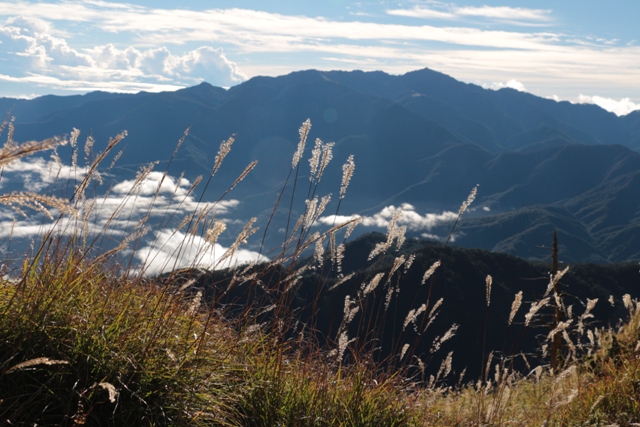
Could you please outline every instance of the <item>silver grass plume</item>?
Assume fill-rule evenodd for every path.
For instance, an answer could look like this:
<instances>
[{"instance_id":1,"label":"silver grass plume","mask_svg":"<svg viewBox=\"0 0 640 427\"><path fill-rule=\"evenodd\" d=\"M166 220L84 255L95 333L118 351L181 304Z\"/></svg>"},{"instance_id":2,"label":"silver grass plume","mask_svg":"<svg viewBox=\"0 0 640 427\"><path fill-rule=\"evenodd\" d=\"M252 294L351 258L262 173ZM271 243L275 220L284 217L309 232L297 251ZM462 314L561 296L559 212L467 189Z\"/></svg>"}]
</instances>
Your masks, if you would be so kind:
<instances>
[{"instance_id":1,"label":"silver grass plume","mask_svg":"<svg viewBox=\"0 0 640 427\"><path fill-rule=\"evenodd\" d=\"M428 321L423 331L423 333L427 331L427 330L431 325L433 323L439 312L438 310L442 304L443 302L443 298L440 298L434 305L431 309L428 315Z\"/></svg>"},{"instance_id":2,"label":"silver grass plume","mask_svg":"<svg viewBox=\"0 0 640 427\"><path fill-rule=\"evenodd\" d=\"M319 239L315 241L314 259L317 264L316 268L322 268L323 263L324 259L324 250L323 239Z\"/></svg>"},{"instance_id":3,"label":"silver grass plume","mask_svg":"<svg viewBox=\"0 0 640 427\"><path fill-rule=\"evenodd\" d=\"M417 309L411 309L407 315L403 324L403 330L405 330L407 326L411 323L415 323L417 319L417 318L421 313L425 312L427 308L425 304L423 304Z\"/></svg>"},{"instance_id":4,"label":"silver grass plume","mask_svg":"<svg viewBox=\"0 0 640 427\"><path fill-rule=\"evenodd\" d=\"M219 236L226 230L226 224L220 220L216 220L211 228L208 229L205 234L205 241L211 245L215 245Z\"/></svg>"},{"instance_id":5,"label":"silver grass plume","mask_svg":"<svg viewBox=\"0 0 640 427\"><path fill-rule=\"evenodd\" d=\"M528 326L535 315L539 310L541 308L547 304L551 298L547 297L540 301L532 303L531 307L529 311L525 316L525 327Z\"/></svg>"},{"instance_id":6,"label":"silver grass plume","mask_svg":"<svg viewBox=\"0 0 640 427\"><path fill-rule=\"evenodd\" d=\"M522 299L522 295L523 295L522 291L519 291L515 296L514 300L512 304L510 313L508 321L508 325L512 325L511 324L517 312L521 305Z\"/></svg>"},{"instance_id":7,"label":"silver grass plume","mask_svg":"<svg viewBox=\"0 0 640 427\"><path fill-rule=\"evenodd\" d=\"M344 238L347 239L352 233L356 226L362 222L362 217L358 216L356 216L349 222L346 230Z\"/></svg>"},{"instance_id":8,"label":"silver grass plume","mask_svg":"<svg viewBox=\"0 0 640 427\"><path fill-rule=\"evenodd\" d=\"M410 346L410 344L404 344L401 350L400 359L403 359L406 353Z\"/></svg>"},{"instance_id":9,"label":"silver grass plume","mask_svg":"<svg viewBox=\"0 0 640 427\"><path fill-rule=\"evenodd\" d=\"M314 147L312 151L312 155L309 160L310 166L310 175L309 179L313 182L316 172L317 172L320 160L320 156L322 151L322 141L320 138L316 138Z\"/></svg>"},{"instance_id":10,"label":"silver grass plume","mask_svg":"<svg viewBox=\"0 0 640 427\"><path fill-rule=\"evenodd\" d=\"M425 273L421 282L421 285L424 285L428 279L432 276L436 269L441 265L441 260L436 260Z\"/></svg>"},{"instance_id":11,"label":"silver grass plume","mask_svg":"<svg viewBox=\"0 0 640 427\"><path fill-rule=\"evenodd\" d=\"M399 256L401 257L396 257L392 266L389 272L387 283L389 283L392 277L399 268L404 264L406 260L404 255Z\"/></svg>"},{"instance_id":12,"label":"silver grass plume","mask_svg":"<svg viewBox=\"0 0 640 427\"><path fill-rule=\"evenodd\" d=\"M452 338L455 334L458 328L458 325L454 323L445 334L441 337L436 337L430 351L433 353L439 350L442 344Z\"/></svg>"},{"instance_id":13,"label":"silver grass plume","mask_svg":"<svg viewBox=\"0 0 640 427\"><path fill-rule=\"evenodd\" d=\"M333 157L332 149L335 144L333 141L323 145L322 150L322 155L320 163L317 174L317 182L319 182L326 168L332 159Z\"/></svg>"},{"instance_id":14,"label":"silver grass plume","mask_svg":"<svg viewBox=\"0 0 640 427\"><path fill-rule=\"evenodd\" d=\"M341 278L333 285L329 288L329 291L333 290L344 283L352 278L355 274L356 273L350 273L350 274Z\"/></svg>"},{"instance_id":15,"label":"silver grass plume","mask_svg":"<svg viewBox=\"0 0 640 427\"><path fill-rule=\"evenodd\" d=\"M295 169L298 165L303 155L306 142L311 126L311 122L308 118L302 125L299 129L299 134L300 140L296 151L294 154L292 161L292 169Z\"/></svg>"},{"instance_id":16,"label":"silver grass plume","mask_svg":"<svg viewBox=\"0 0 640 427\"><path fill-rule=\"evenodd\" d=\"M363 283L361 287L362 293L363 291L363 296L367 296L370 293L375 290L383 276L386 274L384 273L377 273L368 284Z\"/></svg>"},{"instance_id":17,"label":"silver grass plume","mask_svg":"<svg viewBox=\"0 0 640 427\"><path fill-rule=\"evenodd\" d=\"M404 273L406 273L410 268L414 261L416 257L416 255L415 254L411 254L407 259L407 260L404 265Z\"/></svg>"},{"instance_id":18,"label":"silver grass plume","mask_svg":"<svg viewBox=\"0 0 640 427\"><path fill-rule=\"evenodd\" d=\"M235 241L220 258L217 262L220 263L227 258L231 257L242 243L246 243L247 241L246 239L256 232L259 228L252 228L253 224L256 222L257 218L253 217L247 222L242 231L238 235Z\"/></svg>"},{"instance_id":19,"label":"silver grass plume","mask_svg":"<svg viewBox=\"0 0 640 427\"><path fill-rule=\"evenodd\" d=\"M350 155L345 163L342 167L343 173L340 192L340 199L344 198L347 188L352 177L355 169L354 156Z\"/></svg>"},{"instance_id":20,"label":"silver grass plume","mask_svg":"<svg viewBox=\"0 0 640 427\"><path fill-rule=\"evenodd\" d=\"M77 148L77 140L79 136L80 132L80 130L73 128L72 132L71 132L69 141L72 148L72 168L76 169L77 165L77 155L78 157Z\"/></svg>"},{"instance_id":21,"label":"silver grass plume","mask_svg":"<svg viewBox=\"0 0 640 427\"><path fill-rule=\"evenodd\" d=\"M353 319L358 312L360 308L356 303L356 301L351 299L351 298L348 294L345 298L344 312L343 319L343 325L348 325Z\"/></svg>"},{"instance_id":22,"label":"silver grass plume","mask_svg":"<svg viewBox=\"0 0 640 427\"><path fill-rule=\"evenodd\" d=\"M243 171L229 187L226 191L230 191L239 183L257 166L258 162L259 161L255 160L248 165L247 166Z\"/></svg>"},{"instance_id":23,"label":"silver grass plume","mask_svg":"<svg viewBox=\"0 0 640 427\"><path fill-rule=\"evenodd\" d=\"M232 135L226 140L221 143L217 154L214 160L214 166L211 173L212 177L217 172L221 165L224 159L230 151L231 147L235 140L235 135Z\"/></svg>"},{"instance_id":24,"label":"silver grass plume","mask_svg":"<svg viewBox=\"0 0 640 427\"><path fill-rule=\"evenodd\" d=\"M344 253L345 247L344 243L340 243L336 249L335 259L336 271L338 274L339 278L343 276L342 269L342 264L344 257Z\"/></svg>"},{"instance_id":25,"label":"silver grass plume","mask_svg":"<svg viewBox=\"0 0 640 427\"><path fill-rule=\"evenodd\" d=\"M471 191L468 197L462 204L459 210L458 215L459 216L461 216L467 209L472 203L475 199L477 194L478 184L476 184L476 185Z\"/></svg>"},{"instance_id":26,"label":"silver grass plume","mask_svg":"<svg viewBox=\"0 0 640 427\"><path fill-rule=\"evenodd\" d=\"M491 291L492 283L492 277L491 275L487 275L486 280L486 302L487 308L490 304Z\"/></svg>"}]
</instances>

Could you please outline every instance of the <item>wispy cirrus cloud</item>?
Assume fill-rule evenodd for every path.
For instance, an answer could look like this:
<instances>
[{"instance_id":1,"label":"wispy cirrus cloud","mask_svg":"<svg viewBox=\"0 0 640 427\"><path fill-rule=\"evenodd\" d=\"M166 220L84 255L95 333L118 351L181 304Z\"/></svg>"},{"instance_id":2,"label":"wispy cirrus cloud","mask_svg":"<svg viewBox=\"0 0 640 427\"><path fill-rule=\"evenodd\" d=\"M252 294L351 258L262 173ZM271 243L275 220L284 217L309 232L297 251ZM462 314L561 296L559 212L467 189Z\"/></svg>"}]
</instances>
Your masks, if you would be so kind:
<instances>
[{"instance_id":1,"label":"wispy cirrus cloud","mask_svg":"<svg viewBox=\"0 0 640 427\"><path fill-rule=\"evenodd\" d=\"M485 5L480 7L454 7L454 14L461 16L474 16L487 18L491 18L514 21L513 20L519 21L521 20L528 21L538 21L547 22L552 19L551 10L534 9L515 7L508 7L504 6L494 7Z\"/></svg>"},{"instance_id":2,"label":"wispy cirrus cloud","mask_svg":"<svg viewBox=\"0 0 640 427\"><path fill-rule=\"evenodd\" d=\"M527 26L534 25L545 25L552 21L552 11L544 9L536 9L502 6L489 6L485 5L480 7L466 6L461 7L451 3L431 2L436 8L432 7L416 6L406 9L390 9L385 12L390 15L426 19L441 19L452 20L470 17L507 21L511 24Z\"/></svg>"}]
</instances>

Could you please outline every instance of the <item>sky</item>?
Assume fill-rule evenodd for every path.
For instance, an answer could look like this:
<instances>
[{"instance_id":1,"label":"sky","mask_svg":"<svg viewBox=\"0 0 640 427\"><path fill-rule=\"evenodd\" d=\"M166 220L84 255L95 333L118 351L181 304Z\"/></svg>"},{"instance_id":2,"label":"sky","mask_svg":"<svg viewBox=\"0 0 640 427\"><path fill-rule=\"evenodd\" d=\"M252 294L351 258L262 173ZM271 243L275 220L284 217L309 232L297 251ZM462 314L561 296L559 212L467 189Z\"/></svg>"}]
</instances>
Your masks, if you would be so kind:
<instances>
[{"instance_id":1,"label":"sky","mask_svg":"<svg viewBox=\"0 0 640 427\"><path fill-rule=\"evenodd\" d=\"M199 0L106 2L101 0L31 1L0 2L0 97L31 98L46 94L79 94L97 90L124 92L175 90L205 81L220 87L231 87L257 75L277 76L303 69L384 71L395 75L426 67L490 89L509 87L552 99L594 103L621 116L640 107L640 31L637 24L640 2L624 0L498 1L379 0L375 1L319 0L294 1L274 0L203 1Z\"/></svg>"}]
</instances>

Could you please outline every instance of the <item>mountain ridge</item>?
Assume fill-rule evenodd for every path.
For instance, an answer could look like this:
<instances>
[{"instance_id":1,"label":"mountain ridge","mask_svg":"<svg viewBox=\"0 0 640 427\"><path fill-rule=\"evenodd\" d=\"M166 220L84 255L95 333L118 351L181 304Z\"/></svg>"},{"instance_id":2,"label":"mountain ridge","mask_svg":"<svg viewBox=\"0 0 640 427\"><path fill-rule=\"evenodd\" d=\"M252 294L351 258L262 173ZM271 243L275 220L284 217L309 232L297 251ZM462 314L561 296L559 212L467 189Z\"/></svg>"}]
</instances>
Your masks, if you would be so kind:
<instances>
[{"instance_id":1,"label":"mountain ridge","mask_svg":"<svg viewBox=\"0 0 640 427\"><path fill-rule=\"evenodd\" d=\"M480 185L475 209L459 223L458 243L536 259L535 250L554 228L563 237L567 252L576 254L576 260L603 262L634 261L640 257L640 233L635 215L640 212L640 111L620 118L593 105L578 105L541 98L511 89L491 90L458 81L437 71L422 69L394 77L382 72L305 70L278 77L256 77L226 90L206 83L172 92L127 94L96 92L68 97L47 96L30 100L0 99L0 112L16 115L14 138L19 141L36 140L68 133L75 127L96 138L96 151L104 147L109 138L125 130L129 132L122 161L129 168L159 159L166 165L186 128L190 132L168 173L177 175L184 171L189 179L208 174L220 142L235 134L236 142L206 196L215 200L251 160L259 160L254 172L234 190L233 197L243 201L236 212L240 219L269 211L290 166L290 158L298 143L296 129L308 117L313 121L311 137L334 142L334 162L327 167L322 186L335 195L340 187L341 164L353 153L358 168L340 212L370 215L386 206L410 203L418 212L455 211L474 185ZM432 230L412 230L413 236L446 234L445 226ZM274 224L285 220L278 212ZM309 178L304 167L299 179Z\"/></svg>"}]
</instances>

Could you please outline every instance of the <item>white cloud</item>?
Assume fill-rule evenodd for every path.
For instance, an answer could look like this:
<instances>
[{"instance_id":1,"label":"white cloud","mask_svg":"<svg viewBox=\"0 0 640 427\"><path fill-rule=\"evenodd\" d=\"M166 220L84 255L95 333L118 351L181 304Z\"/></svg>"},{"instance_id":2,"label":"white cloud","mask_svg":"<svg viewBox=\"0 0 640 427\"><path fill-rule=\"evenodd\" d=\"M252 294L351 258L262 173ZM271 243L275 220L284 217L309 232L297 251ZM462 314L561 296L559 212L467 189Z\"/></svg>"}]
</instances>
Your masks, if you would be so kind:
<instances>
[{"instance_id":1,"label":"white cloud","mask_svg":"<svg viewBox=\"0 0 640 427\"><path fill-rule=\"evenodd\" d=\"M239 249L222 261L220 257L228 250L218 243L211 245L199 236L186 232L188 220L193 214L191 226L202 229L213 217L237 228L235 219L225 219L240 202L230 199L213 203L196 201L189 191L193 183L184 178L176 178L156 171L152 171L137 180L126 180L116 183L106 195L90 197L75 207L80 211L80 219L66 216L54 221L43 219L38 214L27 217L18 216L8 208L0 205L0 239L28 240L40 238L47 232L74 237L106 242L105 250L132 236L140 249L133 253L134 257L143 264L146 274L157 274L173 267L225 268L246 262L267 261L265 257L246 249ZM87 170L83 168L75 168L38 158L12 162L3 169L1 184L17 189L23 188L47 194L53 192L54 188L74 188L74 183L82 178ZM57 209L51 209L54 218L58 218ZM176 229L181 221L181 229Z\"/></svg>"},{"instance_id":2,"label":"white cloud","mask_svg":"<svg viewBox=\"0 0 640 427\"><path fill-rule=\"evenodd\" d=\"M0 187L4 186L8 181L16 180L20 180L26 190L34 192L39 192L57 182L66 182L73 179L81 179L88 169L81 167L73 168L67 165L61 164L51 160L46 160L42 158L33 158L28 160L19 159L4 166L3 172L4 176L0 182Z\"/></svg>"},{"instance_id":3,"label":"white cloud","mask_svg":"<svg viewBox=\"0 0 640 427\"><path fill-rule=\"evenodd\" d=\"M45 86L52 89L67 90L77 92L85 92L99 90L112 92L135 93L141 91L155 92L168 91L174 91L184 88L184 85L166 84L151 82L141 82L105 81L94 81L71 79L65 79L34 73L30 73L30 75L22 77L16 77L0 74L0 81L15 83L23 83L34 84L38 86ZM89 70L93 72L98 70Z\"/></svg>"},{"instance_id":4,"label":"white cloud","mask_svg":"<svg viewBox=\"0 0 640 427\"><path fill-rule=\"evenodd\" d=\"M602 108L619 116L623 116L640 109L640 105L631 101L630 98L623 98L619 100L597 96L588 96L580 94L578 99L578 103L596 104Z\"/></svg>"},{"instance_id":5,"label":"white cloud","mask_svg":"<svg viewBox=\"0 0 640 427\"><path fill-rule=\"evenodd\" d=\"M510 88L519 91L524 92L528 92L525 86L522 82L512 79L505 82L493 82L490 84L481 84L486 89L498 90L504 88Z\"/></svg>"},{"instance_id":6,"label":"white cloud","mask_svg":"<svg viewBox=\"0 0 640 427\"><path fill-rule=\"evenodd\" d=\"M386 228L396 212L400 210L400 215L397 221L397 226L406 226L408 230L414 231L429 230L437 226L454 221L458 216L457 212L445 211L439 214L433 213L429 213L422 215L416 212L415 207L408 203L404 203L398 207L392 205L384 207L381 211L369 216L361 216L361 225L371 227ZM329 225L345 223L354 219L355 216L332 215L318 218L318 223Z\"/></svg>"},{"instance_id":7,"label":"white cloud","mask_svg":"<svg viewBox=\"0 0 640 427\"><path fill-rule=\"evenodd\" d=\"M422 7L418 6L414 6L413 8L409 9L390 9L385 12L390 15L418 18L425 18L448 19L453 19L457 16L454 13L441 11L429 8Z\"/></svg>"},{"instance_id":8,"label":"white cloud","mask_svg":"<svg viewBox=\"0 0 640 427\"><path fill-rule=\"evenodd\" d=\"M136 251L135 256L142 264L142 268L147 275L154 275L180 268L202 268L212 270L228 268L244 264L269 261L268 259L256 252L244 249L239 249L232 253L227 249L218 244L211 245L200 236L188 235L178 231L170 230L154 231L155 237L153 245L146 246Z\"/></svg>"},{"instance_id":9,"label":"white cloud","mask_svg":"<svg viewBox=\"0 0 640 427\"><path fill-rule=\"evenodd\" d=\"M11 17L0 28L0 41L5 52L13 55L12 61L21 60L21 67L28 72L29 76L17 77L18 81L32 81L42 74L51 79L56 79L75 87L78 80L88 82L81 87L93 86L107 82L128 92L131 86L147 83L151 80L164 81L165 86L170 83L175 87L182 87L206 80L222 86L230 86L244 81L247 77L236 64L228 59L222 49L209 46L202 46L179 55L174 54L165 46L140 50L130 46L121 50L112 44L100 45L89 48L72 48L65 38L56 36L51 23L38 18Z\"/></svg>"},{"instance_id":10,"label":"white cloud","mask_svg":"<svg viewBox=\"0 0 640 427\"><path fill-rule=\"evenodd\" d=\"M477 17L508 21L512 24L530 25L532 21L547 22L551 20L551 10L534 9L502 6L488 6L474 7L470 6L460 7L453 4L444 4L437 2L433 3L440 9L429 8L421 6L415 6L409 9L390 9L385 12L390 15L401 16L425 19L445 19L449 20L458 19L466 17Z\"/></svg>"},{"instance_id":11,"label":"white cloud","mask_svg":"<svg viewBox=\"0 0 640 427\"><path fill-rule=\"evenodd\" d=\"M551 11L549 10L507 7L503 6L495 7L485 5L480 7L455 7L455 15L466 16L474 16L510 20L521 20L546 21L550 19Z\"/></svg>"},{"instance_id":12,"label":"white cloud","mask_svg":"<svg viewBox=\"0 0 640 427\"><path fill-rule=\"evenodd\" d=\"M189 183L188 179L182 178L176 179L161 172L155 171L151 171L140 183L135 180L126 180L119 183L112 187L113 192L120 194L125 194L133 192L144 196L148 196L156 194L168 193L180 197L186 196Z\"/></svg>"}]
</instances>

